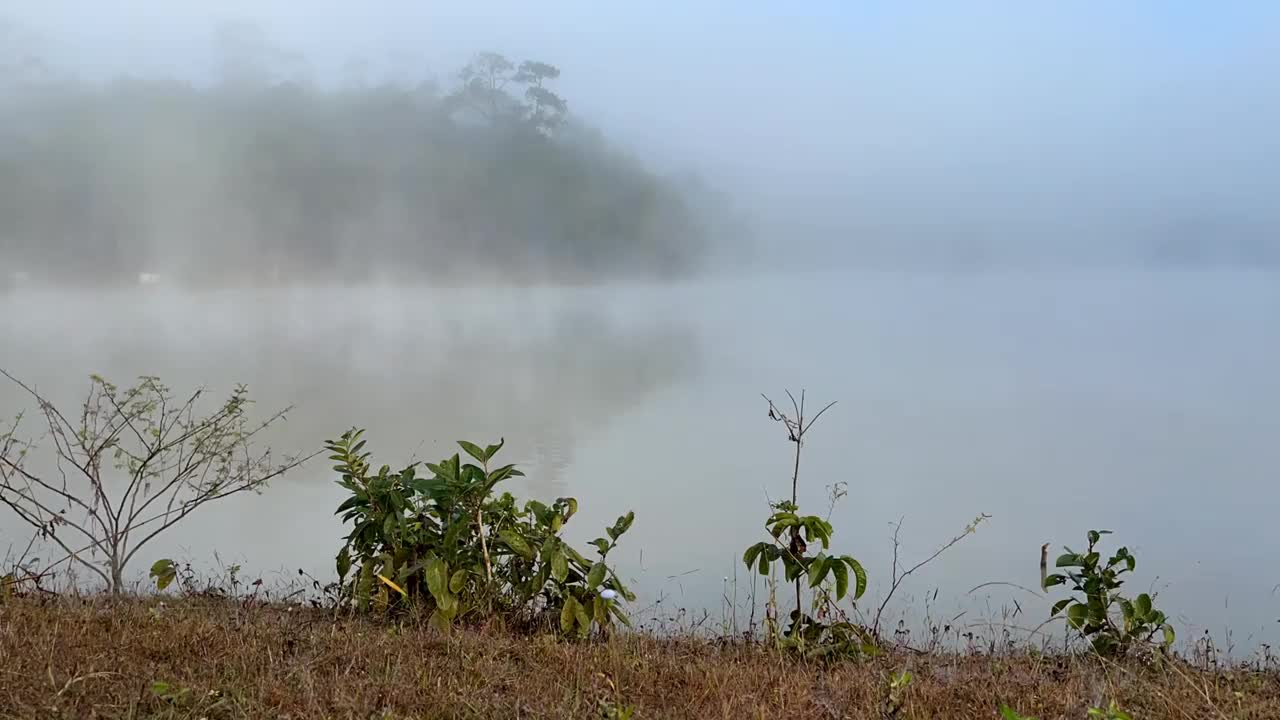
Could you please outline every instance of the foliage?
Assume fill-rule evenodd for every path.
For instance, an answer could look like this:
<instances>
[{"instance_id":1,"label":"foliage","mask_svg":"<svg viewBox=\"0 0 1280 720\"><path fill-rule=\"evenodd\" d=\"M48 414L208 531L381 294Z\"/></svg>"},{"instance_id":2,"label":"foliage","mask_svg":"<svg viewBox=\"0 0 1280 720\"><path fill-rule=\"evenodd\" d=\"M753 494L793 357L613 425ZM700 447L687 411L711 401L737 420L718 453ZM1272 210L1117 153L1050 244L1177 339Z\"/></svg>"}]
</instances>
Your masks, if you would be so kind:
<instances>
[{"instance_id":1,"label":"foliage","mask_svg":"<svg viewBox=\"0 0 1280 720\"><path fill-rule=\"evenodd\" d=\"M93 376L87 398L76 413L66 414L35 390L0 369L0 374L20 387L37 403L58 478L29 464L35 442L20 437L21 415L0 437L0 502L35 529L39 538L60 548L66 556L51 565L70 561L90 570L114 593L122 592L126 566L147 543L205 504L243 492L258 492L270 481L306 460L289 457L274 462L270 448L259 452L253 444L262 432L285 416L284 410L252 423L247 413L250 403L245 386L238 386L220 406L208 413L199 412L203 389L181 398L154 377L142 377L135 386L122 389L101 377Z\"/></svg>"},{"instance_id":2,"label":"foliage","mask_svg":"<svg viewBox=\"0 0 1280 720\"><path fill-rule=\"evenodd\" d=\"M630 624L626 614L615 600L619 596L630 602L635 597L606 562L607 556L634 521L634 513L626 513L592 543L598 559L592 561L559 537L565 524L577 511L577 500L565 496L548 505L533 499L519 506L511 493L495 494L495 488L504 481L523 474L512 465L496 466L492 462L504 442L483 447L464 441L458 444L474 462L463 463L460 454L424 467L429 474L420 475L416 463L394 473L387 465L373 472L361 430L354 429L325 445L341 477L338 482L349 494L336 511L353 526L335 562L346 601L357 610L398 610L420 604L431 609L431 623L442 630L459 621L501 614L527 617L553 615L562 634L586 637L593 628L606 633L615 621Z\"/></svg>"},{"instance_id":3,"label":"foliage","mask_svg":"<svg viewBox=\"0 0 1280 720\"><path fill-rule=\"evenodd\" d=\"M1106 709L1094 707L1089 709L1087 715L1091 718L1101 718L1104 720L1133 720L1131 716L1122 710L1117 702L1113 698Z\"/></svg>"},{"instance_id":4,"label":"foliage","mask_svg":"<svg viewBox=\"0 0 1280 720\"><path fill-rule=\"evenodd\" d=\"M907 689L913 681L913 674L908 670L903 670L902 672L889 678L886 689L886 693L881 711L881 717L887 720L892 720L900 716L905 705L905 697Z\"/></svg>"},{"instance_id":5,"label":"foliage","mask_svg":"<svg viewBox=\"0 0 1280 720\"><path fill-rule=\"evenodd\" d=\"M1052 607L1051 616L1057 616L1064 611L1068 624L1089 641L1095 651L1104 656L1122 655L1136 643L1149 643L1157 634L1161 635L1160 647L1168 649L1175 642L1175 632L1167 622L1165 614L1154 607L1152 595L1143 592L1131 601L1119 591L1125 581L1122 577L1136 568L1136 559L1127 547L1120 547L1103 565L1101 554L1095 549L1101 537L1111 531L1090 530L1088 534L1088 547L1082 554L1065 547L1066 553L1058 557L1055 567L1068 568L1067 572L1046 575L1042 582L1044 589L1069 583L1078 596L1061 600Z\"/></svg>"},{"instance_id":6,"label":"foliage","mask_svg":"<svg viewBox=\"0 0 1280 720\"><path fill-rule=\"evenodd\" d=\"M1134 720L1131 716L1122 710L1116 701L1112 700L1106 709L1095 707L1087 709L1087 718L1100 718L1104 720ZM1036 718L1021 715L1015 710L1006 705L1001 705L1000 710L1002 720L1036 720Z\"/></svg>"},{"instance_id":7,"label":"foliage","mask_svg":"<svg viewBox=\"0 0 1280 720\"><path fill-rule=\"evenodd\" d=\"M178 565L171 559L166 558L155 561L152 566L149 572L149 577L153 579L157 589L163 591L178 577Z\"/></svg>"},{"instance_id":8,"label":"foliage","mask_svg":"<svg viewBox=\"0 0 1280 720\"><path fill-rule=\"evenodd\" d=\"M817 516L800 514L797 498L800 457L804 437L815 421L835 403L828 405L811 418L806 418L803 391L799 402L788 392L793 404L794 415L784 414L769 400L769 417L786 425L789 441L795 444L794 468L791 500L771 503L772 512L764 525L771 539L755 543L746 549L742 559L746 566L767 577L776 563L782 566L785 579L795 585L795 605L787 629L779 637L775 619L771 621L770 631L782 645L810 656L852 655L868 650L871 645L870 635L863 629L844 619L828 623L836 604L848 595L852 580L854 601L866 591L867 579L863 566L852 556L828 554L833 528L829 521ZM811 609L822 612L805 612L802 600L802 584L810 588L812 594ZM808 555L810 544L821 543L823 549L816 555Z\"/></svg>"},{"instance_id":9,"label":"foliage","mask_svg":"<svg viewBox=\"0 0 1280 720\"><path fill-rule=\"evenodd\" d=\"M624 701L621 691L612 677L606 673L597 673L596 677L602 687L596 704L597 716L603 720L633 720L636 710L635 706Z\"/></svg>"}]
</instances>

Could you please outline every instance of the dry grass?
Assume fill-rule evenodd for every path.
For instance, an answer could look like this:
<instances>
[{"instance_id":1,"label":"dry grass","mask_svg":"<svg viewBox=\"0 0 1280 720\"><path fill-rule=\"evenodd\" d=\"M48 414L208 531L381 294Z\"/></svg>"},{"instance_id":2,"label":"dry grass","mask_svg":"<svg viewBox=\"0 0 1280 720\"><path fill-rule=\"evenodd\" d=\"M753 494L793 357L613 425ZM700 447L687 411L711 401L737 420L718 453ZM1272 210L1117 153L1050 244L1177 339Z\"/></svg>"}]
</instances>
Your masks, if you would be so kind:
<instances>
[{"instance_id":1,"label":"dry grass","mask_svg":"<svg viewBox=\"0 0 1280 720\"><path fill-rule=\"evenodd\" d=\"M360 620L333 620L330 615L302 608L265 607L248 610L220 601L139 599L113 603L104 599L16 599L0 605L0 717L329 718L600 718L600 701L635 707L635 718L994 718L1000 701L1037 718L1084 718L1088 707L1115 699L1135 718L1280 718L1280 677L1274 672L1228 671L1200 672L1183 665L1154 669L1138 665L1105 665L1094 659L1039 656L1031 652L998 657L900 654L824 666L796 662L761 647L688 639L661 639L633 634L598 643L563 643L548 637L522 637L494 630L472 630L442 637L417 623L394 625ZM915 675L897 715L884 715L890 675L907 668Z\"/></svg>"}]
</instances>

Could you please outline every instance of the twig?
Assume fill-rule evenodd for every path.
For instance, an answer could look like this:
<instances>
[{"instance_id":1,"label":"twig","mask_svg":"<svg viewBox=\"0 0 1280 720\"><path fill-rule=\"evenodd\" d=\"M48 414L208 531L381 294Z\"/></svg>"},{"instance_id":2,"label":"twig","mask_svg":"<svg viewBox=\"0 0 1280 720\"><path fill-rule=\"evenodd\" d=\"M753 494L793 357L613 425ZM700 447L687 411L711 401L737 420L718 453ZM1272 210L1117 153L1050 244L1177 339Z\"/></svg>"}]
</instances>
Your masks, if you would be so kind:
<instances>
[{"instance_id":1,"label":"twig","mask_svg":"<svg viewBox=\"0 0 1280 720\"><path fill-rule=\"evenodd\" d=\"M992 516L982 513L961 533L939 548L931 555L904 572L898 574L898 557L900 544L899 537L903 519L899 520L895 525L893 541L892 583L890 588L876 612L872 626L872 633L878 637L881 617L883 612L898 588L906 578L925 566L969 535L974 533L980 524Z\"/></svg>"}]
</instances>

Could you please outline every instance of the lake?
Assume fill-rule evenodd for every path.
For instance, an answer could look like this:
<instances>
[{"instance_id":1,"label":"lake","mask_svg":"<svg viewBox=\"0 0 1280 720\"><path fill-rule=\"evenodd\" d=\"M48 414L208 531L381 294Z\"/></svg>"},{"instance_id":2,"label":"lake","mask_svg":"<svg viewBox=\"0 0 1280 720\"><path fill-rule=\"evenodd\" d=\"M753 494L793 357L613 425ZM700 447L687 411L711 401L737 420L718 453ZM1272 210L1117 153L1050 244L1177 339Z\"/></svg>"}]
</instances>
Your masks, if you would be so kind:
<instances>
[{"instance_id":1,"label":"lake","mask_svg":"<svg viewBox=\"0 0 1280 720\"><path fill-rule=\"evenodd\" d=\"M112 291L55 291L23 287L0 296L0 365L63 403L76 403L94 372L123 383L140 374L157 374L179 392L201 384L223 393L243 381L264 410L296 404L287 422L268 437L277 450L307 451L354 425L365 427L375 461L398 465L452 454L452 440L509 441L503 454L530 474L510 487L520 496L576 495L582 507L567 536L585 542L627 509L638 515L615 557L642 596L636 605L655 616L707 610L718 625L725 596L736 597L743 620L752 582L739 560L744 547L762 538L768 500L789 493L792 449L781 426L769 421L761 393L785 402L784 389L806 390L810 408L839 401L810 432L801 469L801 507L826 515L828 485L847 482L848 494L832 510L835 548L861 558L871 578L865 606L873 608L889 583L892 523L903 517L901 556L912 565L983 513L992 515L977 531L906 582L894 607L918 636L923 617L998 620L1029 628L1039 624L1049 603L1008 585L974 586L997 581L1037 587L1040 544L1082 546L1087 529L1109 529L1139 557L1133 592L1155 588L1185 641L1206 631L1249 648L1280 635L1280 567L1271 557L1280 535L1280 276L1263 272L1117 269L955 273L843 271L750 275L681 284L552 289L303 288L188 293L163 284ZM343 532L332 513L341 498L328 462L320 458L265 491L209 507L154 543L130 571L141 578L152 558L175 555L207 569L218 557L270 582L305 570L327 580ZM28 538L9 514L0 514L0 552ZM0 407L6 417L31 404L4 385Z\"/></svg>"}]
</instances>

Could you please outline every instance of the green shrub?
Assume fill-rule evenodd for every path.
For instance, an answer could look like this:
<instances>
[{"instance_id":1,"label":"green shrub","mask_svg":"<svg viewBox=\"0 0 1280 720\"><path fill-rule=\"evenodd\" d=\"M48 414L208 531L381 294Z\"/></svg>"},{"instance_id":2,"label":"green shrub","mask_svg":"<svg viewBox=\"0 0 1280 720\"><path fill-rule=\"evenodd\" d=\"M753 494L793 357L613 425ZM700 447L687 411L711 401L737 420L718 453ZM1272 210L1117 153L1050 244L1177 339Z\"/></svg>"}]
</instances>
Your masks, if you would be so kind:
<instances>
[{"instance_id":1,"label":"green shrub","mask_svg":"<svg viewBox=\"0 0 1280 720\"><path fill-rule=\"evenodd\" d=\"M1090 530L1086 553L1076 553L1069 548L1056 560L1056 567L1068 569L1066 573L1047 574L1042 581L1044 590L1070 582L1077 596L1064 599L1054 605L1050 615L1055 617L1064 611L1068 625L1089 641L1096 652L1107 657L1122 655L1135 645L1149 643L1160 633L1160 647L1167 648L1175 642L1175 631L1166 621L1166 615L1154 607L1152 596L1145 592L1130 600L1119 591L1124 583L1122 576L1133 571L1137 560L1126 547L1120 547L1103 565L1100 553L1095 549L1101 537L1111 531Z\"/></svg>"},{"instance_id":2,"label":"green shrub","mask_svg":"<svg viewBox=\"0 0 1280 720\"><path fill-rule=\"evenodd\" d=\"M431 611L431 623L442 630L459 621L499 616L528 620L554 612L562 633L585 637L595 628L604 633L617 621L630 624L617 599L634 600L634 596L606 562L608 554L631 525L635 514L627 512L592 543L598 559L590 560L559 537L564 525L577 512L577 500L565 496L550 505L531 500L519 506L511 493L494 494L497 484L523 474L512 465L491 466L503 442L483 447L465 441L458 444L475 462L463 463L460 454L424 467L430 474L419 476L417 463L393 473L387 465L372 473L361 430L354 429L325 444L342 478L337 482L351 494L335 511L353 527L336 559L342 601L358 610L393 611L417 606Z\"/></svg>"}]
</instances>

